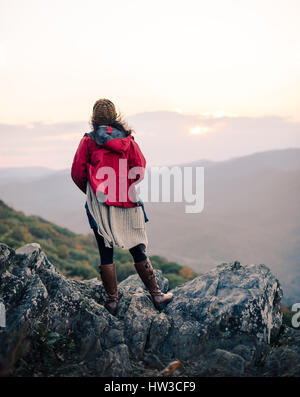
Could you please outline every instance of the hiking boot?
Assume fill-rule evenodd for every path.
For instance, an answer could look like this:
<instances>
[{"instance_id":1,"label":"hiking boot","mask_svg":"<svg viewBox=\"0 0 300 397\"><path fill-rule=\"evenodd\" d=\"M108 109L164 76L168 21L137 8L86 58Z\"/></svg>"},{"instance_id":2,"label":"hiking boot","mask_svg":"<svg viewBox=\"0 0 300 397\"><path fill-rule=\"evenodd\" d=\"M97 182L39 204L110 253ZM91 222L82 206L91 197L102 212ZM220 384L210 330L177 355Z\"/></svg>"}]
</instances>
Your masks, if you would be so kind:
<instances>
[{"instance_id":1,"label":"hiking boot","mask_svg":"<svg viewBox=\"0 0 300 397\"><path fill-rule=\"evenodd\" d=\"M159 289L153 270L149 257L145 260L134 264L137 272L150 293L154 304L157 309L160 310L164 309L167 304L173 299L173 294L169 292L165 294Z\"/></svg>"},{"instance_id":2,"label":"hiking boot","mask_svg":"<svg viewBox=\"0 0 300 397\"><path fill-rule=\"evenodd\" d=\"M104 306L112 315L116 315L118 308L118 292L117 285L116 268L114 263L106 264L99 267L100 274L103 284L105 290L107 295L107 299Z\"/></svg>"}]
</instances>

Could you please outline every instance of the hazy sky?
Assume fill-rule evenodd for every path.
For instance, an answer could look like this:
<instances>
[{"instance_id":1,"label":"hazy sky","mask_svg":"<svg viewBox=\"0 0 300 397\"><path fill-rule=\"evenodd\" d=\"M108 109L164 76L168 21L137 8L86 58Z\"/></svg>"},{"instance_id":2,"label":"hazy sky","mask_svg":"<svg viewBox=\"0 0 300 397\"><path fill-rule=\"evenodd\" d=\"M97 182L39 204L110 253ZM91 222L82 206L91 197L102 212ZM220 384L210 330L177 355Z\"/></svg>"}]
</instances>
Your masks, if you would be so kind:
<instances>
[{"instance_id":1,"label":"hazy sky","mask_svg":"<svg viewBox=\"0 0 300 397\"><path fill-rule=\"evenodd\" d=\"M87 120L94 101L100 97L107 97L113 100L126 115L132 115L140 112L160 110L174 110L189 114L211 113L257 117L268 115L287 116L300 121L300 0L146 0L113 0L0 0L0 123L17 124L34 122L70 122Z\"/></svg>"},{"instance_id":2,"label":"hazy sky","mask_svg":"<svg viewBox=\"0 0 300 397\"><path fill-rule=\"evenodd\" d=\"M219 161L263 151L297 147L300 148L300 123L280 117L218 117L185 115L174 112L147 112L128 117L129 124L134 127L136 131L135 138L145 155L148 165L170 165L199 160L206 159ZM43 166L56 169L70 168L78 144L85 131L90 131L87 122L74 122L72 123L57 123L53 124L33 123L29 125L14 125L0 124L0 134L2 143L0 147L0 167L6 167Z\"/></svg>"},{"instance_id":3,"label":"hazy sky","mask_svg":"<svg viewBox=\"0 0 300 397\"><path fill-rule=\"evenodd\" d=\"M80 138L88 129L87 123L95 100L102 97L110 98L137 131L136 138L147 156L148 164L170 164L202 159L221 160L260 151L300 146L300 0L125 0L0 0L0 167L42 165L52 168L69 168Z\"/></svg>"}]
</instances>

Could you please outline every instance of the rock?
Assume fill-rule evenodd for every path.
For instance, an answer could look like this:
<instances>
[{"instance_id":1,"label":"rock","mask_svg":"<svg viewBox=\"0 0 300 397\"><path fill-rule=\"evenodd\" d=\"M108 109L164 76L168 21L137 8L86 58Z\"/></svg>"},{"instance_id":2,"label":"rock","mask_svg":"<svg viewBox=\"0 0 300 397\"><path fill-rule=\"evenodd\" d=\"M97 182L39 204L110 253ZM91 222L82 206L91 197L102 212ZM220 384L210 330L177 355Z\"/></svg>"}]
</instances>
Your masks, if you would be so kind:
<instances>
[{"instance_id":1,"label":"rock","mask_svg":"<svg viewBox=\"0 0 300 397\"><path fill-rule=\"evenodd\" d=\"M183 361L183 368L193 368L190 373L218 376L225 373L241 376L265 354L266 348L272 352L271 344L277 340L281 327L280 303L282 295L280 284L265 265L242 265L238 262L221 264L211 271L173 290L174 299L162 313L155 309L150 295L137 275L132 275L119 284L119 310L117 316L113 316L104 308L105 292L101 282L97 279L81 281L67 278L60 274L48 260L38 244L29 244L15 251L0 243L0 299L5 303L7 314L7 327L0 329L0 365L2 374L13 374L17 369L16 364L21 357L28 363L32 355L42 346L57 342L51 336L62 340L74 340L74 350L70 355L69 361L84 373L101 376L131 376L134 370L143 365L156 371L173 360ZM167 292L169 283L159 270L154 271L161 289ZM265 360L264 372L269 374L273 361L271 353L269 360ZM61 351L56 352L61 362L68 361ZM56 368L55 373L65 373Z\"/></svg>"},{"instance_id":2,"label":"rock","mask_svg":"<svg viewBox=\"0 0 300 397\"><path fill-rule=\"evenodd\" d=\"M7 315L7 325L0 335L0 360L2 373L9 373L17 359L24 354L23 343L25 339L30 339L36 326L40 327L44 332L56 332L60 335L67 335L74 332L80 343L80 347L78 352L80 360L92 360L101 362L102 375L126 376L131 371L128 350L124 337L121 324L116 318L110 315L102 305L90 297L95 295L95 288L102 289L102 285L94 282L89 283L65 278L50 264L45 255L36 244L30 244L17 251L18 256L24 259L15 267L11 273L7 271L2 274L0 284L1 295L5 303ZM100 297L104 297L104 291L101 291Z\"/></svg>"},{"instance_id":3,"label":"rock","mask_svg":"<svg viewBox=\"0 0 300 397\"><path fill-rule=\"evenodd\" d=\"M218 376L235 377L239 377L244 375L245 365L245 360L241 356L232 353L225 350L220 349L216 349L215 352L201 361L200 370L197 376Z\"/></svg>"},{"instance_id":4,"label":"rock","mask_svg":"<svg viewBox=\"0 0 300 397\"><path fill-rule=\"evenodd\" d=\"M156 348L162 355L183 360L195 359L202 354L217 347L230 351L239 344L255 346L259 354L260 349L278 335L282 322L282 315L280 311L280 305L282 294L280 284L265 265L256 265L238 266L234 264L221 264L210 272L200 276L174 290L174 300L167 306L165 313L171 325L168 334Z\"/></svg>"},{"instance_id":5,"label":"rock","mask_svg":"<svg viewBox=\"0 0 300 397\"><path fill-rule=\"evenodd\" d=\"M155 369L161 370L165 367L164 366L160 359L154 354L150 352L145 352L144 356L143 361L148 367Z\"/></svg>"},{"instance_id":6,"label":"rock","mask_svg":"<svg viewBox=\"0 0 300 397\"><path fill-rule=\"evenodd\" d=\"M0 244L0 274L3 272L16 262L16 257L14 252L11 248L4 244Z\"/></svg>"},{"instance_id":7,"label":"rock","mask_svg":"<svg viewBox=\"0 0 300 397\"><path fill-rule=\"evenodd\" d=\"M268 354L265 358L262 373L263 371L264 376L295 376L300 377L300 331L287 327L283 327L283 329L280 335L280 339L278 341L278 345L273 346Z\"/></svg>"},{"instance_id":8,"label":"rock","mask_svg":"<svg viewBox=\"0 0 300 397\"><path fill-rule=\"evenodd\" d=\"M143 356L149 336L150 328L158 315L158 311L154 308L150 294L146 289L140 278L136 275L130 276L119 284L120 296L118 315L117 317L123 321L124 327L124 335L130 352L130 356L140 360ZM157 281L162 291L166 292L168 289L168 280L162 276L161 271L155 271Z\"/></svg>"},{"instance_id":9,"label":"rock","mask_svg":"<svg viewBox=\"0 0 300 397\"><path fill-rule=\"evenodd\" d=\"M243 358L246 362L250 364L253 363L255 356L255 348L251 347L252 346L247 346L240 344L236 346L235 346L232 351L233 353L237 354Z\"/></svg>"},{"instance_id":10,"label":"rock","mask_svg":"<svg viewBox=\"0 0 300 397\"><path fill-rule=\"evenodd\" d=\"M202 377L238 377L251 376L255 375L251 370L249 371L247 367L247 363L245 359L241 356L232 352L221 349L216 349L213 351L207 352L206 354L202 354L198 360L193 362L187 362L188 368L186 368L186 372L191 376Z\"/></svg>"}]
</instances>

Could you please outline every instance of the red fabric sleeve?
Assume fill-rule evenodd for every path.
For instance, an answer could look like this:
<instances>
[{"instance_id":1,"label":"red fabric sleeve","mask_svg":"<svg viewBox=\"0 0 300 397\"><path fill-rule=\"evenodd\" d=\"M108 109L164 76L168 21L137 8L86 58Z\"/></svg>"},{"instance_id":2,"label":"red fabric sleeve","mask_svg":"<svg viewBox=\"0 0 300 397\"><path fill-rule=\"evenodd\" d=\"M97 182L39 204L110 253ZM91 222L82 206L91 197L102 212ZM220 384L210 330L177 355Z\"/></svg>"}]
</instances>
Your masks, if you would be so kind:
<instances>
[{"instance_id":1,"label":"red fabric sleeve","mask_svg":"<svg viewBox=\"0 0 300 397\"><path fill-rule=\"evenodd\" d=\"M146 164L146 160L142 152L137 143L133 140L132 139L131 146L129 152L128 161L129 169L136 167L140 167L140 171L142 171L141 173L139 172L134 173L132 169L131 174L135 182L139 181L140 182L144 177Z\"/></svg>"},{"instance_id":2,"label":"red fabric sleeve","mask_svg":"<svg viewBox=\"0 0 300 397\"><path fill-rule=\"evenodd\" d=\"M75 184L86 194L86 187L88 178L87 171L87 164L89 160L89 155L87 142L89 138L87 137L83 137L80 142L74 157L71 170L71 176Z\"/></svg>"}]
</instances>

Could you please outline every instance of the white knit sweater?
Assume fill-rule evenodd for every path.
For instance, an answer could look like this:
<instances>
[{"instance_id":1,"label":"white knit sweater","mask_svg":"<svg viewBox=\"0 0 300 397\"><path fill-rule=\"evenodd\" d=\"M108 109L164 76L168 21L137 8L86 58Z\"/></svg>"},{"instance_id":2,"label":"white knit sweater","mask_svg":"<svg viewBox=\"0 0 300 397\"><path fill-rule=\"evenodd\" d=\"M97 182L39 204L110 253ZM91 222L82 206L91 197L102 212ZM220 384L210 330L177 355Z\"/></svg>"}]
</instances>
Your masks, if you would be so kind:
<instances>
[{"instance_id":1,"label":"white knit sweater","mask_svg":"<svg viewBox=\"0 0 300 397\"><path fill-rule=\"evenodd\" d=\"M145 225L144 215L141 206L125 208L115 206L107 205L98 201L89 183L87 183L87 203L90 212L98 226L98 232L104 238L105 244L108 247L117 246L121 248L128 249L142 243L147 247L148 242Z\"/></svg>"}]
</instances>

